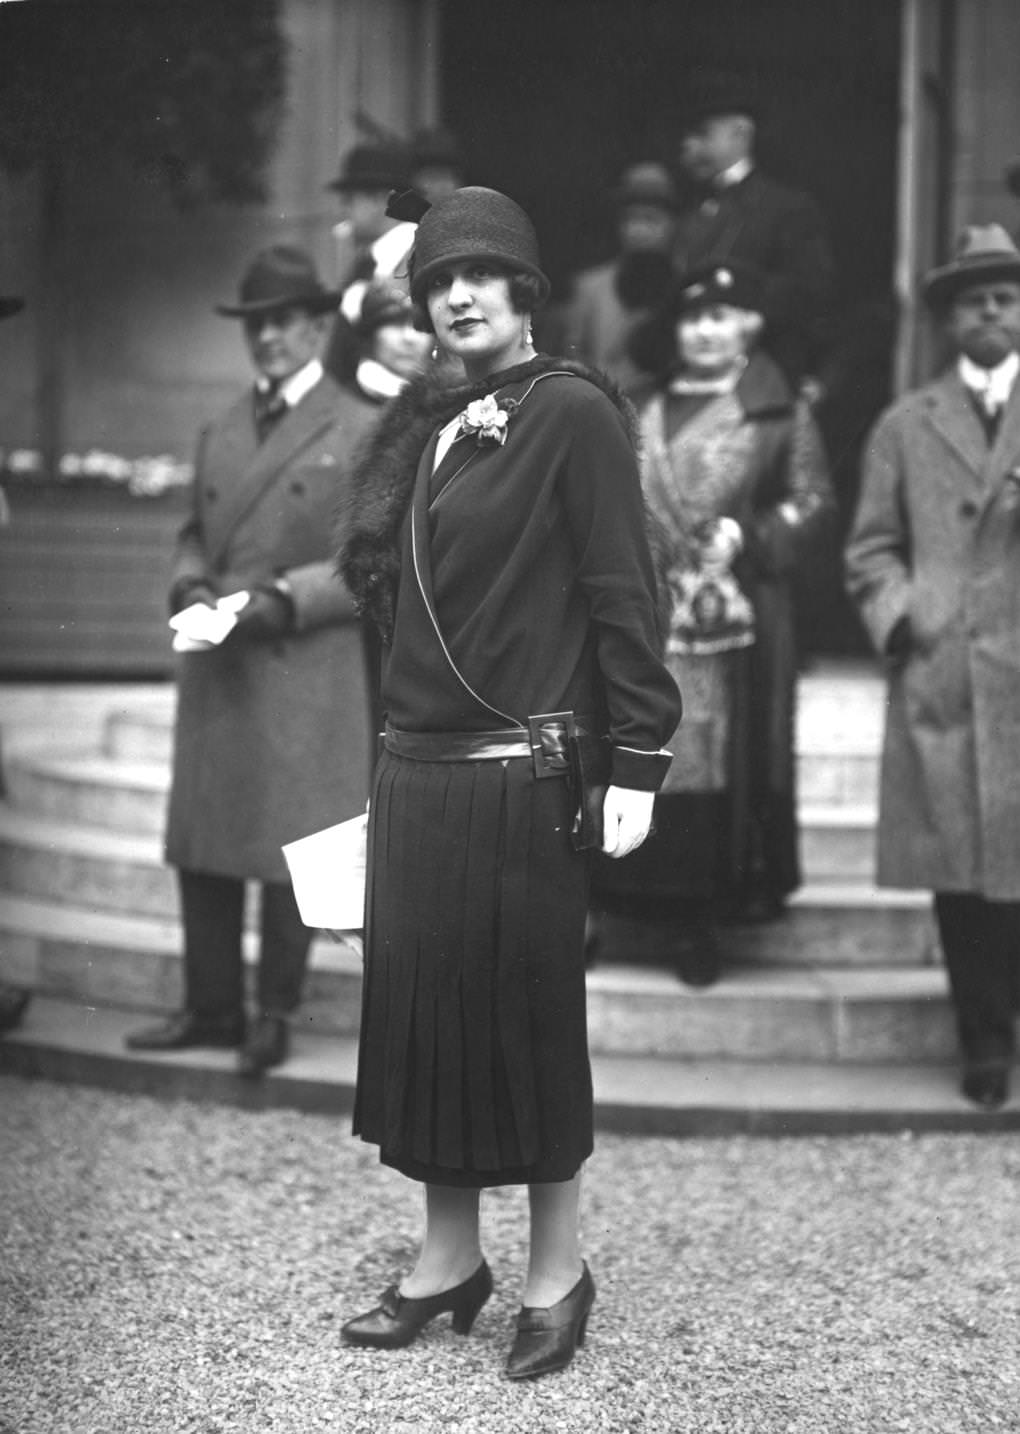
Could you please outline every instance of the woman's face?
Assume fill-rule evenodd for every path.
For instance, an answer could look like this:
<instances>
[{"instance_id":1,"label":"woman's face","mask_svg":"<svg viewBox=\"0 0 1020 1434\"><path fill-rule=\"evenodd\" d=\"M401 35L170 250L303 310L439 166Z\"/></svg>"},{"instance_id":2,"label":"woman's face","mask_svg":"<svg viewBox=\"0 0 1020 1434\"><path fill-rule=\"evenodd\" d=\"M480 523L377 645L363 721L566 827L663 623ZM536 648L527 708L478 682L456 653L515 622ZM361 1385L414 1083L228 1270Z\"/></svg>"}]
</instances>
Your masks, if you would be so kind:
<instances>
[{"instance_id":1,"label":"woman's face","mask_svg":"<svg viewBox=\"0 0 1020 1434\"><path fill-rule=\"evenodd\" d=\"M516 312L511 304L508 275L500 266L483 260L467 260L451 263L433 275L428 284L427 305L438 343L448 354L460 358L470 379L475 379L522 361L532 352L525 338L528 328L527 316Z\"/></svg>"},{"instance_id":2,"label":"woman's face","mask_svg":"<svg viewBox=\"0 0 1020 1434\"><path fill-rule=\"evenodd\" d=\"M760 324L758 316L730 305L718 304L707 306L682 314L677 321L676 334L678 349L684 368L705 377L727 374L746 355Z\"/></svg>"},{"instance_id":3,"label":"woman's face","mask_svg":"<svg viewBox=\"0 0 1020 1434\"><path fill-rule=\"evenodd\" d=\"M401 378L410 379L423 371L431 344L429 335L416 330L409 317L406 321L383 324L373 334L371 347L372 355L378 362Z\"/></svg>"}]
</instances>

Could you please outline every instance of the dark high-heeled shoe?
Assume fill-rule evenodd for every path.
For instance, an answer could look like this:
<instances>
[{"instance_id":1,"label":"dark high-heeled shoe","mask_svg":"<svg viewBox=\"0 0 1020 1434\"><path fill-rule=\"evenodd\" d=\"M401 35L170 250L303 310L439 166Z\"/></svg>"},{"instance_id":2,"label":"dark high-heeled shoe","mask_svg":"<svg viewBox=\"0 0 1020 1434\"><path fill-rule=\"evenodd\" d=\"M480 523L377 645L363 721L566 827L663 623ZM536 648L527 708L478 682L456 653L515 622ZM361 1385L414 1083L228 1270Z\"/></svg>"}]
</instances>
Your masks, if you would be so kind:
<instances>
[{"instance_id":1,"label":"dark high-heeled shoe","mask_svg":"<svg viewBox=\"0 0 1020 1434\"><path fill-rule=\"evenodd\" d=\"M518 1315L516 1336L508 1358L506 1373L508 1378L517 1380L533 1378L565 1368L572 1360L577 1348L584 1345L589 1315L595 1299L595 1285L588 1267L585 1263L580 1280L562 1300L548 1308L522 1306Z\"/></svg>"},{"instance_id":2,"label":"dark high-heeled shoe","mask_svg":"<svg viewBox=\"0 0 1020 1434\"><path fill-rule=\"evenodd\" d=\"M392 1349L405 1347L415 1339L423 1327L438 1315L448 1312L452 1313L452 1329L459 1334L467 1336L480 1310L493 1292L493 1278L485 1260L467 1280L450 1289L424 1298L407 1298L401 1295L396 1285L390 1286L384 1293L378 1306L346 1323L341 1329L341 1339L348 1344L373 1348Z\"/></svg>"}]
</instances>

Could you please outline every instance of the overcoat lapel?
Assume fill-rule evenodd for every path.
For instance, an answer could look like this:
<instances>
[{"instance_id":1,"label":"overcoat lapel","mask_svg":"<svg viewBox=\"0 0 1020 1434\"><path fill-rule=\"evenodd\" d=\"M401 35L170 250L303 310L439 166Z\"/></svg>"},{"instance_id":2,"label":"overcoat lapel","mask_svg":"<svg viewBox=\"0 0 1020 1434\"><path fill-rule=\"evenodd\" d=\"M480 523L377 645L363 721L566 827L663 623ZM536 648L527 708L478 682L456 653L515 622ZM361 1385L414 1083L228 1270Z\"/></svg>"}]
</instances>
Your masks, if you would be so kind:
<instances>
[{"instance_id":1,"label":"overcoat lapel","mask_svg":"<svg viewBox=\"0 0 1020 1434\"><path fill-rule=\"evenodd\" d=\"M964 385L955 373L951 373L932 387L929 408L929 420L938 435L958 456L978 479L984 476L989 456L989 449L982 425Z\"/></svg>"},{"instance_id":2,"label":"overcoat lapel","mask_svg":"<svg viewBox=\"0 0 1020 1434\"><path fill-rule=\"evenodd\" d=\"M1020 459L1020 379L1014 384L1012 392L1003 412L998 433L989 458L989 472L992 484L996 486L1017 464Z\"/></svg>"},{"instance_id":3,"label":"overcoat lapel","mask_svg":"<svg viewBox=\"0 0 1020 1434\"><path fill-rule=\"evenodd\" d=\"M334 386L324 378L302 400L281 419L262 445L255 448L250 461L244 468L244 479L224 492L216 514L215 531L209 533L211 557L215 560L222 553L239 524L259 502L297 455L337 421Z\"/></svg>"}]
</instances>

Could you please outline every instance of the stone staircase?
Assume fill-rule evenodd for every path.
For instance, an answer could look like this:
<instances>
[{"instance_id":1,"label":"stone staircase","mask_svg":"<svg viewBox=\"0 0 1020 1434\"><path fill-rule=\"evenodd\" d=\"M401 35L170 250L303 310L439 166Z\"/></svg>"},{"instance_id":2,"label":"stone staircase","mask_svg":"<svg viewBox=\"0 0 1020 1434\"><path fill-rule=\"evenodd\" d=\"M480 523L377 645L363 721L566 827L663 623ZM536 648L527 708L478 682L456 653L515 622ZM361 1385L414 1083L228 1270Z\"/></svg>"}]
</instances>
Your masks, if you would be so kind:
<instances>
[{"instance_id":1,"label":"stone staircase","mask_svg":"<svg viewBox=\"0 0 1020 1434\"><path fill-rule=\"evenodd\" d=\"M646 1117L672 1080L694 1080L711 1066L722 1072L747 1112L756 1078L781 1069L791 1118L799 1092L841 1070L850 1083L921 1065L938 1067L943 1094L954 1087L954 1035L926 896L876 891L871 879L882 694L880 680L864 666L832 663L806 674L801 683L798 747L804 886L780 922L729 931L730 961L719 984L705 991L685 988L664 965L643 964L640 949L615 964L599 963L588 976L591 1046L610 1110L613 1079L632 1093L644 1084ZM41 688L34 714L24 693L12 711L9 688L0 690L5 796L0 806L0 978L32 986L34 1022L56 1021L66 1047L74 1047L75 1011L89 1008L92 1036L102 1026L119 1052L121 1035L141 1014L173 1008L180 1002L180 961L173 874L161 864L161 832L167 783L173 693L166 686L119 693L105 705L99 690L84 718L65 690L59 715ZM323 938L315 942L297 1043L346 1069L358 1023L360 948ZM11 1053L30 1044L32 1022L0 1046L0 1066L23 1068Z\"/></svg>"}]
</instances>

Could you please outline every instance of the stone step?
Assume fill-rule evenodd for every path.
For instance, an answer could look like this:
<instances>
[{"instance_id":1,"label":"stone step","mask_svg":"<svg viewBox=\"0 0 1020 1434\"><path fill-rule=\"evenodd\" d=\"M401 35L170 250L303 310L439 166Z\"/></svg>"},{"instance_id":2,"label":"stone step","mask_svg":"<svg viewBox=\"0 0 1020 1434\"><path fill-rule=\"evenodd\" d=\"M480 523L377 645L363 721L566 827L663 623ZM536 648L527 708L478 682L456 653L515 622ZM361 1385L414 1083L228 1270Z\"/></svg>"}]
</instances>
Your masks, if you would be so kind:
<instances>
[{"instance_id":1,"label":"stone step","mask_svg":"<svg viewBox=\"0 0 1020 1434\"><path fill-rule=\"evenodd\" d=\"M0 890L65 905L175 919L177 910L175 873L163 864L161 842L153 835L122 833L17 811L5 803L0 804Z\"/></svg>"},{"instance_id":2,"label":"stone step","mask_svg":"<svg viewBox=\"0 0 1020 1434\"><path fill-rule=\"evenodd\" d=\"M12 807L27 814L80 825L93 825L125 834L162 835L170 773L165 763L45 747L21 749L10 754L4 765L8 801ZM865 804L802 803L800 814L802 863L807 880L865 882L873 877L875 808Z\"/></svg>"},{"instance_id":3,"label":"stone step","mask_svg":"<svg viewBox=\"0 0 1020 1434\"><path fill-rule=\"evenodd\" d=\"M999 1112L981 1112L961 1098L955 1065L914 1063L857 1065L810 1062L686 1061L654 1057L593 1055L596 1126L601 1130L682 1137L731 1134L790 1135L954 1131L1006 1132L1020 1129L1020 1091ZM356 1067L356 1041L297 1030L291 1060L258 1083L239 1080L231 1052L195 1050L160 1056L125 1051L123 1040L137 1018L129 1013L36 996L19 1028L0 1041L0 1072L69 1082L172 1099L191 1099L253 1109L282 1107L344 1116L351 1111Z\"/></svg>"},{"instance_id":4,"label":"stone step","mask_svg":"<svg viewBox=\"0 0 1020 1434\"><path fill-rule=\"evenodd\" d=\"M601 962L587 975L591 1048L606 1054L777 1060L926 1062L951 1059L954 1039L943 971L937 967L809 968L732 967L711 989L693 990L680 984L667 970ZM47 994L140 1011L174 1009L181 1001L179 941L172 925L7 897L0 908L0 978ZM351 1034L357 1032L361 969L359 945L317 940L299 1021L306 1029Z\"/></svg>"},{"instance_id":5,"label":"stone step","mask_svg":"<svg viewBox=\"0 0 1020 1434\"><path fill-rule=\"evenodd\" d=\"M811 730L806 720L800 723L796 763L799 801L807 805L876 803L877 799L880 739L867 729L857 736L831 736ZM164 713L119 711L108 716L103 733L103 754L113 760L169 763L172 738L172 712L169 707ZM822 720L818 713L811 721Z\"/></svg>"},{"instance_id":6,"label":"stone step","mask_svg":"<svg viewBox=\"0 0 1020 1434\"><path fill-rule=\"evenodd\" d=\"M171 758L173 718L174 709L172 700L168 700L164 709L122 709L110 713L105 720L102 735L102 750L104 755L113 760L152 762L168 765Z\"/></svg>"},{"instance_id":7,"label":"stone step","mask_svg":"<svg viewBox=\"0 0 1020 1434\"><path fill-rule=\"evenodd\" d=\"M165 762L110 757L89 752L46 749L14 752L4 765L8 799L14 808L40 816L129 833L161 834L164 824L170 772Z\"/></svg>"},{"instance_id":8,"label":"stone step","mask_svg":"<svg viewBox=\"0 0 1020 1434\"><path fill-rule=\"evenodd\" d=\"M20 811L0 802L0 891L67 906L174 922L179 912L174 872L163 864L161 839L153 834L125 833ZM733 961L817 965L917 964L929 959L932 937L927 898L923 894L880 892L866 882L810 882L795 895L785 919L760 926L733 928L727 935L727 947ZM654 937L639 923L632 923L613 941L623 958L670 963L670 952L642 949Z\"/></svg>"}]
</instances>

